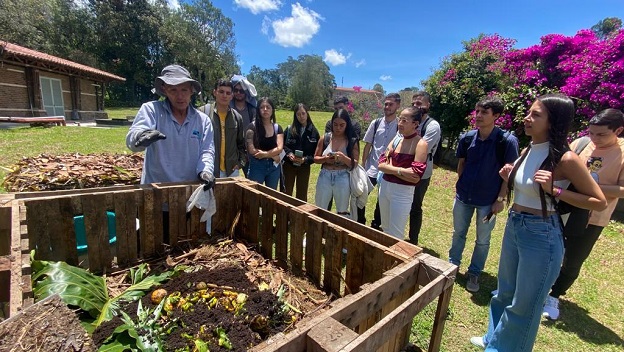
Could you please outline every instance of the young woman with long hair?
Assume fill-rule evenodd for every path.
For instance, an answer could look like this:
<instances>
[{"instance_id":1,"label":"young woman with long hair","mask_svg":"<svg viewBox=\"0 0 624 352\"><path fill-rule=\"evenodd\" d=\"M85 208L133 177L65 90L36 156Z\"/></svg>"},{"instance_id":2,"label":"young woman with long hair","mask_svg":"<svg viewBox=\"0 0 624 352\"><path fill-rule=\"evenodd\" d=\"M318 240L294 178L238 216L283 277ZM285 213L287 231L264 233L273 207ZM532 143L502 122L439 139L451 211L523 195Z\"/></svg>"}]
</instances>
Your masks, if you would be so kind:
<instances>
[{"instance_id":1,"label":"young woman with long hair","mask_svg":"<svg viewBox=\"0 0 624 352\"><path fill-rule=\"evenodd\" d=\"M509 193L513 192L513 201L506 224L499 263L498 280L498 293L490 300L488 329L486 335L471 338L472 343L489 351L532 351L542 314L542 309L549 290L557 278L562 262L564 250L561 219L557 212L557 200L562 200L575 206L595 210L605 209L607 203L605 197L578 156L570 150L567 139L569 128L575 113L574 103L567 96L559 94L549 94L536 98L524 120L525 134L531 138L531 142L514 165L507 164L500 171L501 177L508 182ZM571 182L576 191L566 189Z\"/></svg>"},{"instance_id":2,"label":"young woman with long hair","mask_svg":"<svg viewBox=\"0 0 624 352\"><path fill-rule=\"evenodd\" d=\"M298 103L293 110L293 119L291 124L285 131L285 139L284 150L286 154L283 165L284 180L285 186L285 193L292 195L294 186L296 181L296 198L307 202L307 197L310 174L310 165L314 163L314 155L319 138L319 133L312 121L307 108L303 103Z\"/></svg>"},{"instance_id":3,"label":"young woman with long hair","mask_svg":"<svg viewBox=\"0 0 624 352\"><path fill-rule=\"evenodd\" d=\"M316 187L315 204L322 209L327 209L330 200L334 197L337 213L345 216L349 216L350 184L350 178L349 171L355 167L359 158L359 142L351 123L351 119L346 109L339 109L332 114L331 125L332 131L320 138L316 148L314 159L315 163L322 164ZM325 143L325 139L330 139L326 142Z\"/></svg>"},{"instance_id":4,"label":"young woman with long hair","mask_svg":"<svg viewBox=\"0 0 624 352\"><path fill-rule=\"evenodd\" d=\"M281 173L280 160L279 156L283 149L284 137L282 128L276 122L274 103L268 97L264 97L258 100L257 113L257 118L252 122L248 126L245 133L246 145L249 158L249 167L247 175L248 178L261 184L264 183L270 188L277 189Z\"/></svg>"},{"instance_id":5,"label":"young woman with long hair","mask_svg":"<svg viewBox=\"0 0 624 352\"><path fill-rule=\"evenodd\" d=\"M380 156L378 170L384 174L379 189L379 204L381 219L381 227L384 232L400 239L404 238L405 227L411 208L415 186L421 179L426 169L427 163L427 142L418 134L417 129L423 117L423 112L420 108L408 107L401 112L398 118L398 133L388 146L385 153Z\"/></svg>"}]
</instances>

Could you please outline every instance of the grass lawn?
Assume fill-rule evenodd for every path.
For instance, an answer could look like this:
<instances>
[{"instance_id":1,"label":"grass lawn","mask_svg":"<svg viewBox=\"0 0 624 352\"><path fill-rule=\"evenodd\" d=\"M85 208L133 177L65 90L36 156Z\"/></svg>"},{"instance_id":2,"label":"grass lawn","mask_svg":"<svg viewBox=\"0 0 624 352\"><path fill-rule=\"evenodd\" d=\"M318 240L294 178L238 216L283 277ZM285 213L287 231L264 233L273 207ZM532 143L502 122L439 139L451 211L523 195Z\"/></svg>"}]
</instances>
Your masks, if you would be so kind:
<instances>
[{"instance_id":1,"label":"grass lawn","mask_svg":"<svg viewBox=\"0 0 624 352\"><path fill-rule=\"evenodd\" d=\"M624 347L624 277L621 270L624 266L624 225L613 221L604 231L582 271L580 277L560 303L562 312L559 322L542 321L534 351L622 351ZM100 152L126 153L125 140L126 128L103 128L54 127L50 128L22 128L11 130L0 130L0 179L4 178L7 169L23 156L32 156L44 153L55 154L65 152L95 153ZM464 289L467 264L463 264L455 285L450 305L450 312L442 342L442 351L480 351L469 343L469 337L483 334L487 326L490 291L496 288L496 275L505 217L500 215L492 236L491 248L485 271L481 277L481 291L473 295ZM446 260L452 237L452 207L456 174L452 169L436 168L424 204L424 218L420 241L426 252ZM411 340L421 347L427 348L435 306L430 306L416 318L413 325ZM312 112L311 116L321 134L332 113ZM292 122L292 111L277 111L278 124L284 127ZM313 165L309 191L309 201L314 201L314 188L320 167ZM136 114L137 109L111 109L108 114L112 117L123 117ZM472 226L464 255L464 262L470 260L475 234ZM372 217L376 196L376 189L369 199L367 210L368 222Z\"/></svg>"}]
</instances>

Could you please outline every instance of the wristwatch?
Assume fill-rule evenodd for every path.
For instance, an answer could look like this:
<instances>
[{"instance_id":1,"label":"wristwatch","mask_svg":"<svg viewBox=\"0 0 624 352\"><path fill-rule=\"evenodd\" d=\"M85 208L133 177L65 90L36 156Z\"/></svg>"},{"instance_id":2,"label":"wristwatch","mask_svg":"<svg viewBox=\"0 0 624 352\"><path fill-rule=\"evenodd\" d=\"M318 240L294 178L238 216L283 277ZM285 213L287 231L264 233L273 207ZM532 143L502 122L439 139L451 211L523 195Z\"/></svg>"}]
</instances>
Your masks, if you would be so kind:
<instances>
[{"instance_id":1,"label":"wristwatch","mask_svg":"<svg viewBox=\"0 0 624 352\"><path fill-rule=\"evenodd\" d=\"M505 202L507 199L504 197L498 196L500 197L497 197L496 201L499 202Z\"/></svg>"}]
</instances>

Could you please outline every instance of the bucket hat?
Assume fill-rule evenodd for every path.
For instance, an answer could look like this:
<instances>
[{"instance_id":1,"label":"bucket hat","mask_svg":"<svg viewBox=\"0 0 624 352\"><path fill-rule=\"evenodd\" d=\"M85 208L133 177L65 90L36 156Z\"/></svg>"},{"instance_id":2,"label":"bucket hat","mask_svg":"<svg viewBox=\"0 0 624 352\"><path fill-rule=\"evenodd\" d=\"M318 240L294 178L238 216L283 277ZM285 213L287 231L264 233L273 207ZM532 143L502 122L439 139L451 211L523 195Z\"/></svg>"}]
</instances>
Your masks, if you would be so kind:
<instances>
[{"instance_id":1,"label":"bucket hat","mask_svg":"<svg viewBox=\"0 0 624 352\"><path fill-rule=\"evenodd\" d=\"M201 93L201 86L199 82L191 78L188 70L183 67L179 65L167 65L161 72L161 76L157 77L154 81L154 85L155 93L159 95L164 97L165 95L163 88L163 84L172 85L177 85L182 84L190 81L196 93Z\"/></svg>"}]
</instances>

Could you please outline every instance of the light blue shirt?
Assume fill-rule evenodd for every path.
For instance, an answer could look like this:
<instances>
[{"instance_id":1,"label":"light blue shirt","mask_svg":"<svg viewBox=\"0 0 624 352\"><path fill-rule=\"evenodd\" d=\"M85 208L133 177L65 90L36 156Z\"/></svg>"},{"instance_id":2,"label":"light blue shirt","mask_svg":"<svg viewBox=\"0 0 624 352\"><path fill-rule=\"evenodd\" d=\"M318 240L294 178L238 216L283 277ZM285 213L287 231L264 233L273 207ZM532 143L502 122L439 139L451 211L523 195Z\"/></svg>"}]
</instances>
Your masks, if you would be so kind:
<instances>
[{"instance_id":1,"label":"light blue shirt","mask_svg":"<svg viewBox=\"0 0 624 352\"><path fill-rule=\"evenodd\" d=\"M177 122L172 113L168 100L148 102L142 105L126 137L126 146L135 153L145 150L145 154L141 184L161 182L179 182L198 181L198 174L205 170L213 174L215 153L213 128L210 120L207 116L189 105L185 121L181 124ZM135 143L141 133L149 129L155 129L164 134L167 138L153 143L148 147L134 147Z\"/></svg>"},{"instance_id":2,"label":"light blue shirt","mask_svg":"<svg viewBox=\"0 0 624 352\"><path fill-rule=\"evenodd\" d=\"M364 142L372 145L369 155L367 160L364 160L364 167L368 176L371 177L376 178L378 173L378 165L381 154L384 153L387 147L397 134L398 128L398 123L396 118L390 122L386 121L385 117L381 117L381 120L376 131L375 130L375 121L371 122L364 137Z\"/></svg>"},{"instance_id":3,"label":"light blue shirt","mask_svg":"<svg viewBox=\"0 0 624 352\"><path fill-rule=\"evenodd\" d=\"M427 179L431 177L433 172L433 160L428 156L434 154L437 150L438 146L441 136L441 128L439 124L436 120L432 119L428 124L424 135L423 137L421 133L422 138L427 142L427 166L425 171L421 179ZM417 129L420 134L426 119L431 117L427 115Z\"/></svg>"}]
</instances>

